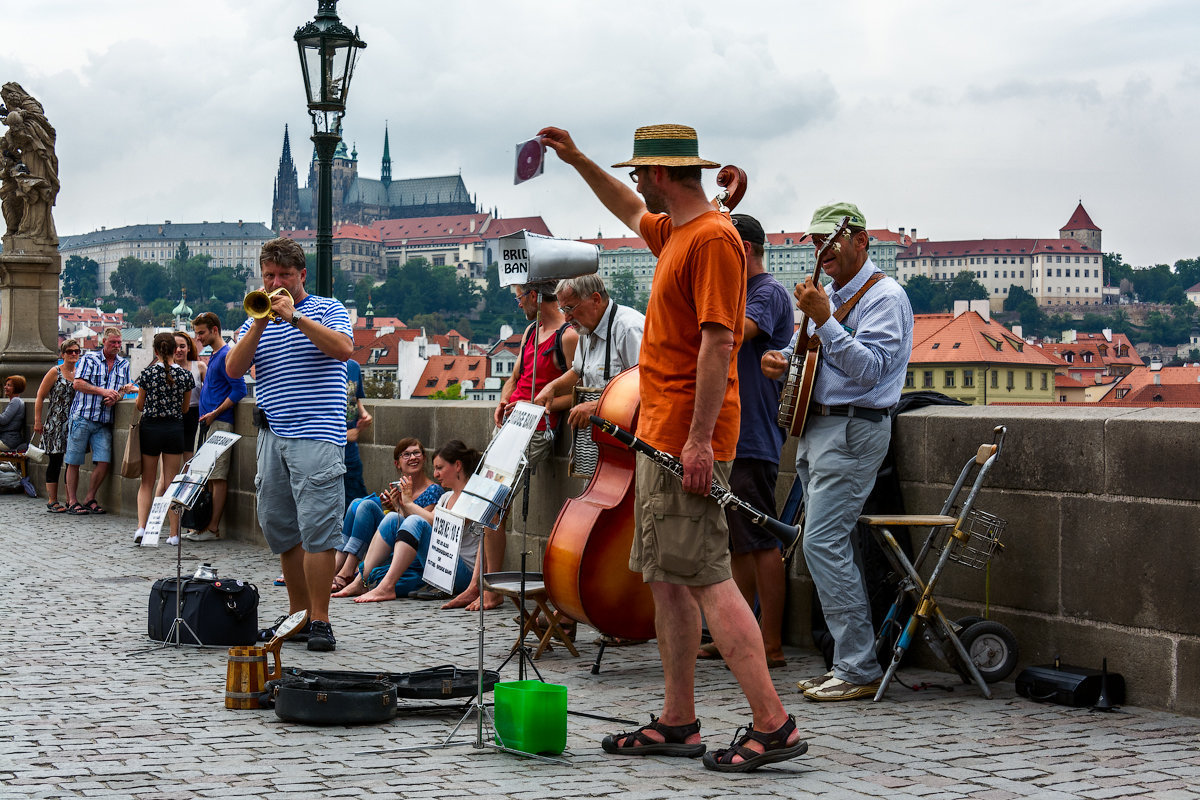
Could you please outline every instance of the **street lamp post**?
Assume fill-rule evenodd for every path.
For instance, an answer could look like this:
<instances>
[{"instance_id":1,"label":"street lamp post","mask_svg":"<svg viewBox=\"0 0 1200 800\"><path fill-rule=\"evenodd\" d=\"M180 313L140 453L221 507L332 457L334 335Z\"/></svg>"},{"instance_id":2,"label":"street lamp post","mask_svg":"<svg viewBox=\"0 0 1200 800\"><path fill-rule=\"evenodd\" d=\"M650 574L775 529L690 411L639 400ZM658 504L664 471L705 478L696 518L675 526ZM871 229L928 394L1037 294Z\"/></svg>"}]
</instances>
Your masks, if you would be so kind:
<instances>
[{"instance_id":1,"label":"street lamp post","mask_svg":"<svg viewBox=\"0 0 1200 800\"><path fill-rule=\"evenodd\" d=\"M341 123L345 110L348 92L358 53L367 44L359 38L357 28L352 31L340 22L336 12L337 0L318 0L318 10L314 19L297 29L294 38L298 46L309 112L312 119L314 133L312 137L316 150L318 162L317 235L317 295L332 297L332 158L341 139Z\"/></svg>"}]
</instances>

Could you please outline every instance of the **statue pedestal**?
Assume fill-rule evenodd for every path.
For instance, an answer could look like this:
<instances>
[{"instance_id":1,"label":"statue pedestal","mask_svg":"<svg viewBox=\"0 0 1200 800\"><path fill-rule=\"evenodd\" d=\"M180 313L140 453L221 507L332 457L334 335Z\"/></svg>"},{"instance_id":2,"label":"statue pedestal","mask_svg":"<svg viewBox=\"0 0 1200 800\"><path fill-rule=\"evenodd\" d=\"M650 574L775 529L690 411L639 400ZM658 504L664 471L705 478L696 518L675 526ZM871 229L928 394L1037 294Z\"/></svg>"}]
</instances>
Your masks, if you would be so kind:
<instances>
[{"instance_id":1,"label":"statue pedestal","mask_svg":"<svg viewBox=\"0 0 1200 800\"><path fill-rule=\"evenodd\" d=\"M61 258L57 252L39 247L22 252L23 237L5 237L5 251L0 257L0 379L13 374L23 374L27 383L26 395L35 391L47 370L57 362L58 336L58 295Z\"/></svg>"}]
</instances>

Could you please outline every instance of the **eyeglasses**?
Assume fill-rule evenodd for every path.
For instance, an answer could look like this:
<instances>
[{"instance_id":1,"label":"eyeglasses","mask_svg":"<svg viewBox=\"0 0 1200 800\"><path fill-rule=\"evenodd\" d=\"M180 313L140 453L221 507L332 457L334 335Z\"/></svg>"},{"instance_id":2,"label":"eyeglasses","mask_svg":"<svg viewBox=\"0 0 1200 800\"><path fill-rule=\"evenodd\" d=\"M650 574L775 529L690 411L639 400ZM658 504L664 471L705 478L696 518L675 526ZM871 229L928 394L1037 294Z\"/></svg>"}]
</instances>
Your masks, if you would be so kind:
<instances>
[{"instance_id":1,"label":"eyeglasses","mask_svg":"<svg viewBox=\"0 0 1200 800\"><path fill-rule=\"evenodd\" d=\"M79 355L82 351L78 348L68 349L63 351L64 355L70 354Z\"/></svg>"},{"instance_id":2,"label":"eyeglasses","mask_svg":"<svg viewBox=\"0 0 1200 800\"><path fill-rule=\"evenodd\" d=\"M515 299L518 304L522 302L525 297L533 291L531 290L526 290L515 295Z\"/></svg>"},{"instance_id":3,"label":"eyeglasses","mask_svg":"<svg viewBox=\"0 0 1200 800\"><path fill-rule=\"evenodd\" d=\"M639 168L635 168L629 172L629 178L635 185L639 183L640 175Z\"/></svg>"},{"instance_id":4,"label":"eyeglasses","mask_svg":"<svg viewBox=\"0 0 1200 800\"><path fill-rule=\"evenodd\" d=\"M569 314L573 314L574 310L580 305L582 301L579 301L572 305L568 306L558 306L558 310L565 315Z\"/></svg>"},{"instance_id":5,"label":"eyeglasses","mask_svg":"<svg viewBox=\"0 0 1200 800\"><path fill-rule=\"evenodd\" d=\"M406 451L401 454L400 458L404 460L413 460L421 458L423 454L423 452L419 450L414 451Z\"/></svg>"}]
</instances>

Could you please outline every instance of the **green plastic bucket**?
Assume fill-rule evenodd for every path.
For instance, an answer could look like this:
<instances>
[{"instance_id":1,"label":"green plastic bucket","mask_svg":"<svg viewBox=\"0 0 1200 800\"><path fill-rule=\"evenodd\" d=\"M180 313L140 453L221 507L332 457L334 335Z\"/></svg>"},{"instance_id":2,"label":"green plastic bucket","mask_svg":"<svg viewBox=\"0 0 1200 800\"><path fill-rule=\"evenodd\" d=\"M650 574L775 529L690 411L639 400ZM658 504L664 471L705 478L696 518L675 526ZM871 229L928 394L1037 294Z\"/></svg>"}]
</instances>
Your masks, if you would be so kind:
<instances>
[{"instance_id":1,"label":"green plastic bucket","mask_svg":"<svg viewBox=\"0 0 1200 800\"><path fill-rule=\"evenodd\" d=\"M565 748L567 725L567 687L534 680L495 683L493 693L496 742L511 749L532 753L561 754Z\"/></svg>"}]
</instances>

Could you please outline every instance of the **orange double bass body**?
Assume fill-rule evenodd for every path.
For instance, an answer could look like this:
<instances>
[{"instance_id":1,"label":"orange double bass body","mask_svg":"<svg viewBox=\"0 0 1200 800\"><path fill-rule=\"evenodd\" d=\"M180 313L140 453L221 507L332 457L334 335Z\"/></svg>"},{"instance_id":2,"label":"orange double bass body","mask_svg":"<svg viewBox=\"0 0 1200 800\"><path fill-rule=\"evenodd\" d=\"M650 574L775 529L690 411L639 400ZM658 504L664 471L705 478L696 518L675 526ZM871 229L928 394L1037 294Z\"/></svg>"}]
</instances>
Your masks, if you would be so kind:
<instances>
[{"instance_id":1,"label":"orange double bass body","mask_svg":"<svg viewBox=\"0 0 1200 800\"><path fill-rule=\"evenodd\" d=\"M627 567L634 531L634 467L636 454L610 437L592 429L599 452L596 470L583 493L566 501L559 514L546 547L542 569L548 594L555 606L570 617L594 627L601 633L624 639L654 639L654 604L650 589L640 575ZM596 414L617 423L628 430L635 430L639 404L639 373L636 365L613 378L602 393Z\"/></svg>"}]
</instances>

